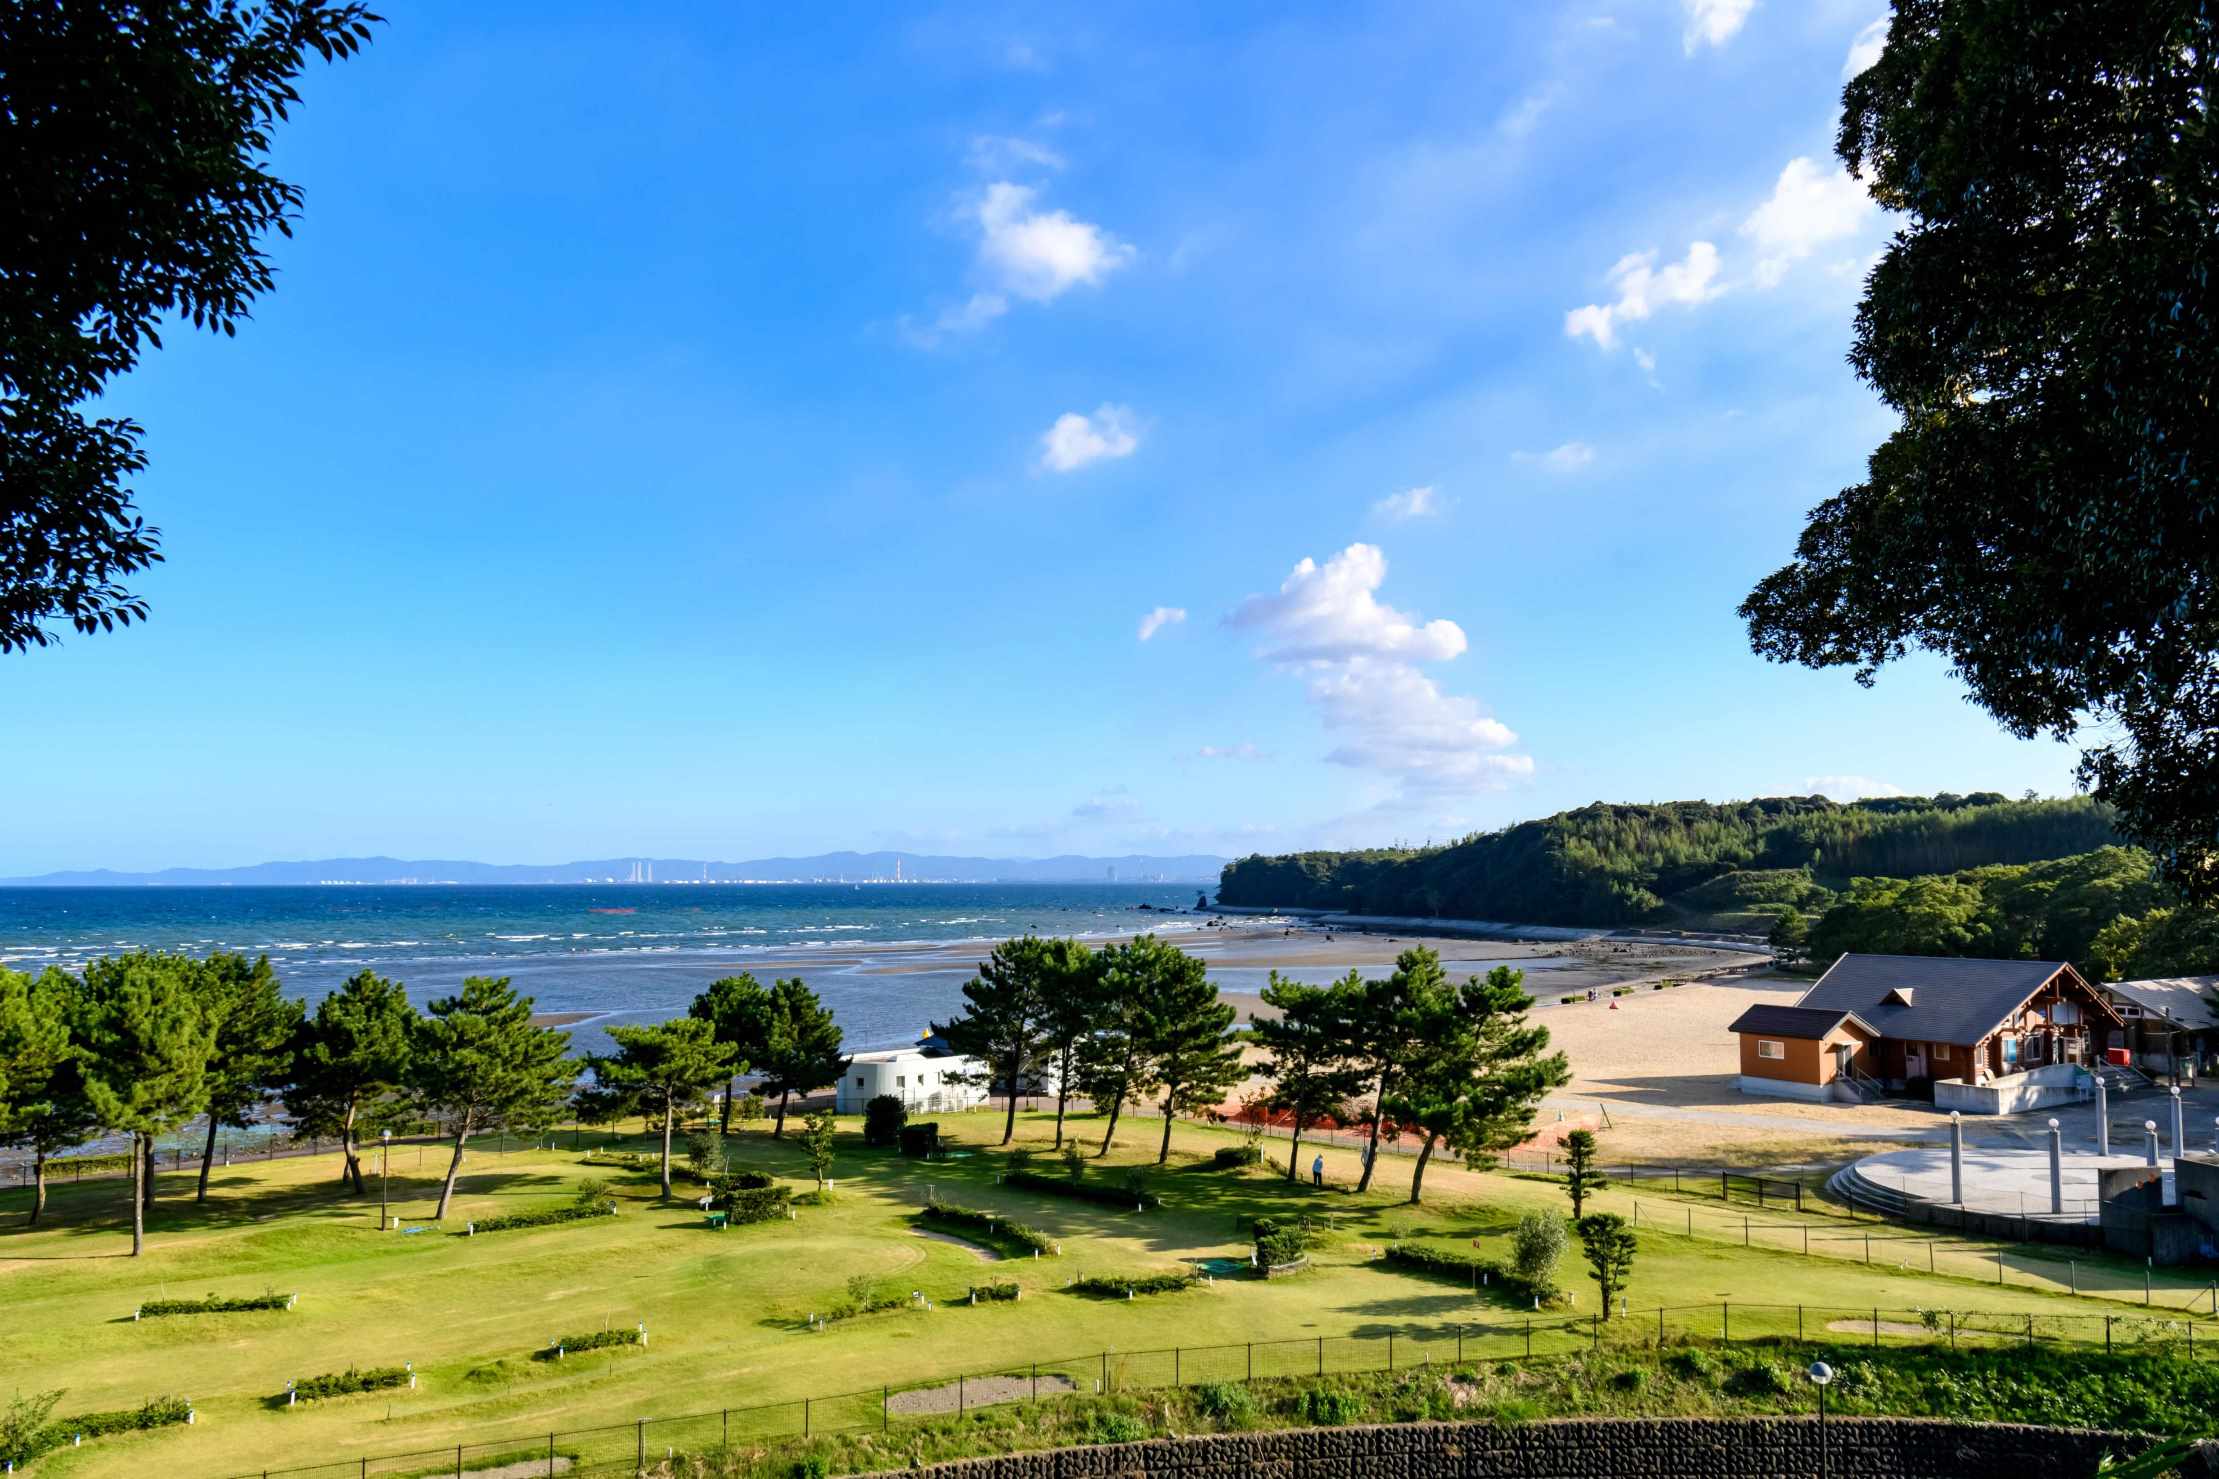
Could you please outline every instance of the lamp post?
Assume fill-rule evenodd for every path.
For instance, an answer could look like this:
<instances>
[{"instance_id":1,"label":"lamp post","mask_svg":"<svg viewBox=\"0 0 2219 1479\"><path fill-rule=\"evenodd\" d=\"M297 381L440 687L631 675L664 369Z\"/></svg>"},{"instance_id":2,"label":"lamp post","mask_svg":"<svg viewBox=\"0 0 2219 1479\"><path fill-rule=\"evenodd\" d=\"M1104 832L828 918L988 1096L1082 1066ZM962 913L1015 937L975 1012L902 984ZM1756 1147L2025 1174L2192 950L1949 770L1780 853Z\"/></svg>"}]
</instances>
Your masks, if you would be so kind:
<instances>
[{"instance_id":1,"label":"lamp post","mask_svg":"<svg viewBox=\"0 0 2219 1479\"><path fill-rule=\"evenodd\" d=\"M2176 1160L2186 1152L2183 1106L2180 1087L2176 1084L2170 1088L2171 1132L2173 1155ZM2178 1062L2177 1054L2174 1061Z\"/></svg>"},{"instance_id":2,"label":"lamp post","mask_svg":"<svg viewBox=\"0 0 2219 1479\"><path fill-rule=\"evenodd\" d=\"M1827 1479L1829 1468L1829 1460L1825 1419L1825 1392L1834 1375L1833 1371L1824 1361L1814 1361L1807 1370L1807 1375L1817 1389L1818 1399L1818 1422L1820 1457L1819 1471L1820 1479Z\"/></svg>"},{"instance_id":3,"label":"lamp post","mask_svg":"<svg viewBox=\"0 0 2219 1479\"><path fill-rule=\"evenodd\" d=\"M1954 1109L1950 1113L1951 1203L1961 1207L1963 1203L1963 1132L1960 1112Z\"/></svg>"},{"instance_id":4,"label":"lamp post","mask_svg":"<svg viewBox=\"0 0 2219 1479\"><path fill-rule=\"evenodd\" d=\"M2063 1213L2060 1121L2052 1116L2048 1121L2048 1143L2051 1215L2059 1215Z\"/></svg>"},{"instance_id":5,"label":"lamp post","mask_svg":"<svg viewBox=\"0 0 2219 1479\"><path fill-rule=\"evenodd\" d=\"M2097 1113L2098 1155L2107 1158L2111 1155L2107 1080L2099 1071L2095 1076L2095 1084Z\"/></svg>"},{"instance_id":6,"label":"lamp post","mask_svg":"<svg viewBox=\"0 0 2219 1479\"><path fill-rule=\"evenodd\" d=\"M2153 1168L2160 1166L2160 1159L2158 1129L2155 1120L2145 1120L2144 1129L2146 1141L2145 1154L2147 1165Z\"/></svg>"},{"instance_id":7,"label":"lamp post","mask_svg":"<svg viewBox=\"0 0 2219 1479\"><path fill-rule=\"evenodd\" d=\"M389 1158L391 1134L390 1128L381 1130L381 1214L380 1231L389 1230Z\"/></svg>"}]
</instances>

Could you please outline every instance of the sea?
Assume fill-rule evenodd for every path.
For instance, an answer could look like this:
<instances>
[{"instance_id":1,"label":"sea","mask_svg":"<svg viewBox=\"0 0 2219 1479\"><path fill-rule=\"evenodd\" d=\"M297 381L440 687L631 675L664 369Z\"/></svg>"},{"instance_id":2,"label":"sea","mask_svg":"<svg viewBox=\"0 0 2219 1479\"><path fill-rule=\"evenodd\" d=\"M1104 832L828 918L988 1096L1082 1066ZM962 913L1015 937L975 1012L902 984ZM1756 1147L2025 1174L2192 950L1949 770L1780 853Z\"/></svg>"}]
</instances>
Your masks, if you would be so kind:
<instances>
[{"instance_id":1,"label":"sea","mask_svg":"<svg viewBox=\"0 0 2219 1479\"><path fill-rule=\"evenodd\" d=\"M1196 912L1197 884L690 884L0 888L0 966L33 973L51 965L73 970L98 957L140 949L267 956L290 992L311 1003L360 970L402 981L419 1004L454 992L467 976L505 976L545 1014L583 1014L571 1028L574 1052L599 1051L608 1026L677 1016L714 979L748 970L763 980L799 975L832 1007L851 1050L900 1046L961 1008L961 988L996 941L1028 932L1110 939L1146 932L1199 942L1213 932Z\"/></svg>"}]
</instances>

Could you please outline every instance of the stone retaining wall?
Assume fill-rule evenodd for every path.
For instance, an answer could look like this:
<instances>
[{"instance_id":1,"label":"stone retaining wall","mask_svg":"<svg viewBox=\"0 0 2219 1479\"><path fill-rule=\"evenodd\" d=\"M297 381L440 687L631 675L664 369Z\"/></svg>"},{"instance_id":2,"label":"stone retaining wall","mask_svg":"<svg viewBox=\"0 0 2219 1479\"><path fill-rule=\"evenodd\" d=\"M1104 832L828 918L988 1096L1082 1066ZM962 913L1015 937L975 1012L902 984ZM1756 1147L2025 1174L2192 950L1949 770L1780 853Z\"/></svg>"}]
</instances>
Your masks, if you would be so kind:
<instances>
[{"instance_id":1,"label":"stone retaining wall","mask_svg":"<svg viewBox=\"0 0 2219 1479\"><path fill-rule=\"evenodd\" d=\"M1580 1420L1519 1424L1431 1423L1172 1438L961 1461L921 1469L934 1479L1308 1479L1691 1479L1804 1479L1821 1473L1820 1433L1814 1420L1791 1418ZM1825 1472L1856 1479L2087 1479L2105 1453L2128 1457L2149 1440L2122 1433L1901 1419L1829 1419L1825 1426ZM2195 1479L2219 1476L2207 1453L2181 1471Z\"/></svg>"}]
</instances>

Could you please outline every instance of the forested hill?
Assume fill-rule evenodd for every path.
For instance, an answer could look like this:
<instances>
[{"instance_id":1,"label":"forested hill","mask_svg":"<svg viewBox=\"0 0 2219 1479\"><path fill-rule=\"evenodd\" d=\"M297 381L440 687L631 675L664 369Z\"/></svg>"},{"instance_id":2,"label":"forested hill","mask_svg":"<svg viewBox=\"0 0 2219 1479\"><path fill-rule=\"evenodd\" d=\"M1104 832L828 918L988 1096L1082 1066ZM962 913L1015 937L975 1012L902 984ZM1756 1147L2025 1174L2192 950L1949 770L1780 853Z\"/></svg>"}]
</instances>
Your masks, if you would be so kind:
<instances>
[{"instance_id":1,"label":"forested hill","mask_svg":"<svg viewBox=\"0 0 2219 1479\"><path fill-rule=\"evenodd\" d=\"M2015 801L1993 792L1837 803L1822 797L1777 797L1730 803L1596 804L1435 848L1250 856L1224 868L1218 901L1239 906L1331 908L1361 913L1591 926L1690 923L1761 929L1777 913L1823 908L1829 894L1857 876L1946 874L1990 865L2028 863L2083 853L2118 842L2108 810L2085 798Z\"/></svg>"}]
</instances>

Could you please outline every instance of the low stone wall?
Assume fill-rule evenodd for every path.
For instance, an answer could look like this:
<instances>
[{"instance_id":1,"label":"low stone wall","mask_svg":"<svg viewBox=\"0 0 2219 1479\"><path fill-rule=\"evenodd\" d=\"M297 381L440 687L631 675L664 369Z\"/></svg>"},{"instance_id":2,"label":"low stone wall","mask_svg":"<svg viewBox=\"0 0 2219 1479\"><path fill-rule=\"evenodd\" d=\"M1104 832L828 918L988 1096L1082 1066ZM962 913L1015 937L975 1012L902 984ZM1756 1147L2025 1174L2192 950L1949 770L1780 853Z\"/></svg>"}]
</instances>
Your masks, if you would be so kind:
<instances>
[{"instance_id":1,"label":"low stone wall","mask_svg":"<svg viewBox=\"0 0 2219 1479\"><path fill-rule=\"evenodd\" d=\"M1268 1479L1629 1479L1798 1479L1821 1473L1820 1428L1809 1418L1566 1420L1506 1426L1492 1423L1432 1423L1173 1438L962 1461L919 1470L935 1479L1232 1479L1256 1474ZM2120 1433L1900 1419L1828 1419L1825 1471L1865 1479L2087 1479L2105 1453L2128 1457L2146 1446L2148 1439ZM2205 1457L2182 1468L2193 1479L2219 1474Z\"/></svg>"}]
</instances>

